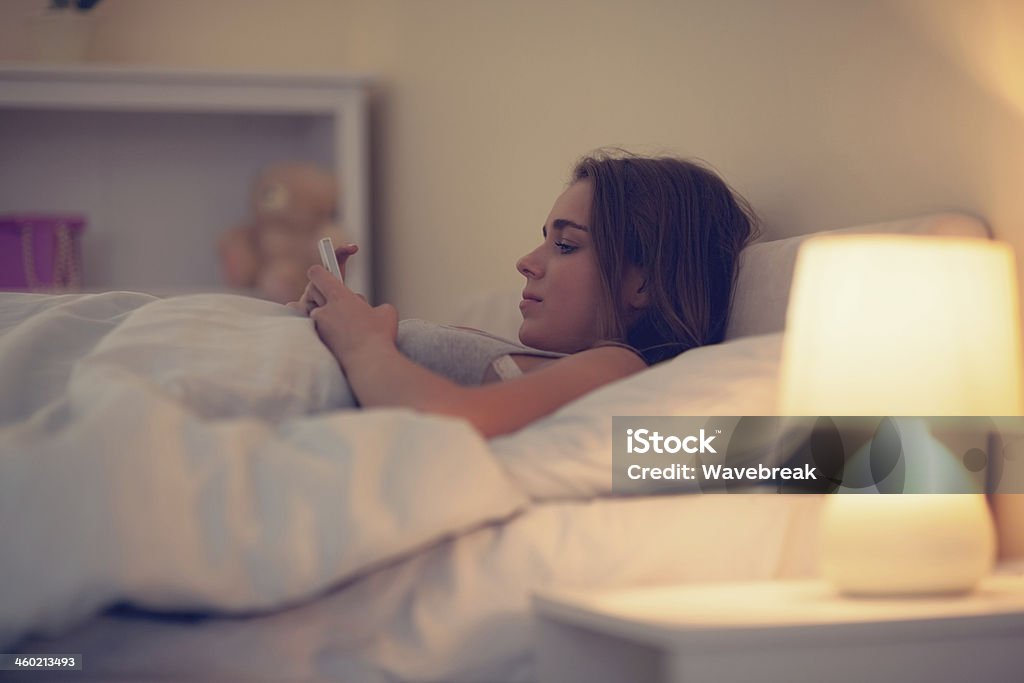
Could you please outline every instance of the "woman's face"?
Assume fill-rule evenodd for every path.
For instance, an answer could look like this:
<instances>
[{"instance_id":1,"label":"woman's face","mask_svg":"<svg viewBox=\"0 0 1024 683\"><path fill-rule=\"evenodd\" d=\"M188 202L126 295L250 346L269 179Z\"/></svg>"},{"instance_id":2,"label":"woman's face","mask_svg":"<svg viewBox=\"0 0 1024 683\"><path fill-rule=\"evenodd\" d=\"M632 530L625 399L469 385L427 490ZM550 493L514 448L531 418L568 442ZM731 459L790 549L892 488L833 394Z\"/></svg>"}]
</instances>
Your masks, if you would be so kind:
<instances>
[{"instance_id":1,"label":"woman's face","mask_svg":"<svg viewBox=\"0 0 1024 683\"><path fill-rule=\"evenodd\" d=\"M523 319L518 337L523 344L540 349L570 353L590 348L600 337L603 302L597 261L590 232L593 191L592 181L585 179L573 184L557 198L542 230L544 241L535 249L517 260L516 268L527 279L520 308Z\"/></svg>"}]
</instances>

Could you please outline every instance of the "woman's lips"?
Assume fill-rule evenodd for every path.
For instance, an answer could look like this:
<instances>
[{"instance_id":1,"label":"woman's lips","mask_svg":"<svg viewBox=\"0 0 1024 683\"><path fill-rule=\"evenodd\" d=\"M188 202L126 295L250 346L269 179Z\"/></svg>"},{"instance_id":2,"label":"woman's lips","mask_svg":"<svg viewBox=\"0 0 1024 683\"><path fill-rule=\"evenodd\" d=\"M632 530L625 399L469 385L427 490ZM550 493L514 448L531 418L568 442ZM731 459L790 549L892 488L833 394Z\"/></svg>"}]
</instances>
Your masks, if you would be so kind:
<instances>
[{"instance_id":1,"label":"woman's lips","mask_svg":"<svg viewBox=\"0 0 1024 683\"><path fill-rule=\"evenodd\" d=\"M521 311L525 311L530 309L540 304L541 302L535 299L523 298L519 305Z\"/></svg>"}]
</instances>

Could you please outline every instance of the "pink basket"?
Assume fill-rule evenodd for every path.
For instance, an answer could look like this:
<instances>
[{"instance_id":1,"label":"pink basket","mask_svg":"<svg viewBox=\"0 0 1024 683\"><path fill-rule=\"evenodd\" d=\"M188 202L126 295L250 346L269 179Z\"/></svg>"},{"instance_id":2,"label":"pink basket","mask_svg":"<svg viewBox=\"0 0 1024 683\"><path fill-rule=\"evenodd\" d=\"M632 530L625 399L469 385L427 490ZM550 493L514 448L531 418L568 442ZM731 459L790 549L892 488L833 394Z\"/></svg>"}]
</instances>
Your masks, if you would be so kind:
<instances>
[{"instance_id":1,"label":"pink basket","mask_svg":"<svg viewBox=\"0 0 1024 683\"><path fill-rule=\"evenodd\" d=\"M0 289L13 290L34 290L77 289L82 285L81 235L86 223L85 217L78 215L40 214L19 214L15 215L0 215Z\"/></svg>"}]
</instances>

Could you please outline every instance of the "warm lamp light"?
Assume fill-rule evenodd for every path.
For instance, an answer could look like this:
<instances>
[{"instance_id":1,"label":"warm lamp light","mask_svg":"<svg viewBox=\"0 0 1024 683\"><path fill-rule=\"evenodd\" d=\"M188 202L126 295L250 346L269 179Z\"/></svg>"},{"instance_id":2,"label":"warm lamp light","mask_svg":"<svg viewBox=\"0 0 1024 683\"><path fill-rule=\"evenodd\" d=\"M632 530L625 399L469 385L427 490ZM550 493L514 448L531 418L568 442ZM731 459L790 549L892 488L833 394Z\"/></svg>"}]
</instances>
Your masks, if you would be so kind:
<instances>
[{"instance_id":1,"label":"warm lamp light","mask_svg":"<svg viewBox=\"0 0 1024 683\"><path fill-rule=\"evenodd\" d=\"M1024 408L1018 292L1013 251L1007 244L971 238L877 236L826 236L807 240L798 255L788 313L780 382L780 411L785 415L874 416L988 416L1021 415ZM821 572L843 593L861 595L927 594L970 590L991 568L995 560L995 531L984 494L907 493L895 495L839 493L829 497L821 517ZM903 455L930 491L965 490L959 485L942 488L943 478L955 471L953 457L928 431L924 421L893 420L903 442Z\"/></svg>"}]
</instances>

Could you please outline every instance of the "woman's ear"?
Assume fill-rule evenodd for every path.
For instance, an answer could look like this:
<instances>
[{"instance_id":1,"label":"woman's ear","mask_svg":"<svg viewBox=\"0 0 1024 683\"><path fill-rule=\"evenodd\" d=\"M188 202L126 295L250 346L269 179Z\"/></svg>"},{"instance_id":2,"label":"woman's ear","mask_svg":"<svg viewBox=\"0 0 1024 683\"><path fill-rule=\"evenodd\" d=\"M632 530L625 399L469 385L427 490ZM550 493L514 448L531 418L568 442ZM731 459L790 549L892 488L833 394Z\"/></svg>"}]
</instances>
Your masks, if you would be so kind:
<instances>
[{"instance_id":1,"label":"woman's ear","mask_svg":"<svg viewBox=\"0 0 1024 683\"><path fill-rule=\"evenodd\" d=\"M647 307L650 303L650 296L647 287L647 282L645 279L640 287L634 292L633 300L630 305L637 309L642 309Z\"/></svg>"},{"instance_id":2,"label":"woman's ear","mask_svg":"<svg viewBox=\"0 0 1024 683\"><path fill-rule=\"evenodd\" d=\"M637 268L631 266L628 270L626 274L623 291L626 299L626 304L631 308L635 310L640 310L647 307L650 303L650 296L647 278L644 277L642 272Z\"/></svg>"}]
</instances>

